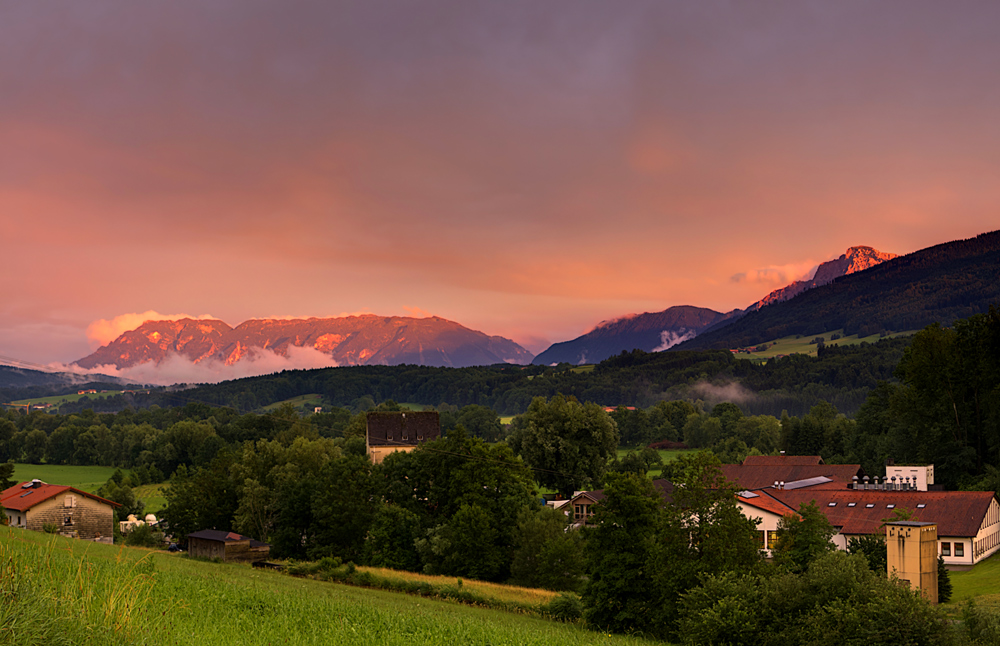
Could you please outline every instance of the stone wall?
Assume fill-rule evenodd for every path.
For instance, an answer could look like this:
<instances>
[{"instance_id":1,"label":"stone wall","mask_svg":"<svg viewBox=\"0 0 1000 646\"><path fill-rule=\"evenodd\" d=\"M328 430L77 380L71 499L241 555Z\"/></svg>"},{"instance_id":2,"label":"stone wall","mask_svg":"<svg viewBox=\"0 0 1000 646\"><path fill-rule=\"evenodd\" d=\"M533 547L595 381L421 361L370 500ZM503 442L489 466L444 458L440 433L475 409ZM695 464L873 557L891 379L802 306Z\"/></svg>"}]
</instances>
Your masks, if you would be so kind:
<instances>
[{"instance_id":1,"label":"stone wall","mask_svg":"<svg viewBox=\"0 0 1000 646\"><path fill-rule=\"evenodd\" d=\"M36 505L27 511L27 530L43 531L46 524L55 525L59 534L82 539L92 539L113 536L113 507L71 491L67 491Z\"/></svg>"}]
</instances>

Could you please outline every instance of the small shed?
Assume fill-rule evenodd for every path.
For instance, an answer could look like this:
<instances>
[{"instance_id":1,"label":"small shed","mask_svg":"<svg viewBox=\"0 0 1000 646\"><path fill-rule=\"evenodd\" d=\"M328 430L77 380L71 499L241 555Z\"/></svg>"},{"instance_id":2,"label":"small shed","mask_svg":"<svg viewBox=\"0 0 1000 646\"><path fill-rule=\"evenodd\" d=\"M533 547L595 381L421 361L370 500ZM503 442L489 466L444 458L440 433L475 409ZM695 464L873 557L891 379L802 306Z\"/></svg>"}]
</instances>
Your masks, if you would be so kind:
<instances>
[{"instance_id":1,"label":"small shed","mask_svg":"<svg viewBox=\"0 0 1000 646\"><path fill-rule=\"evenodd\" d=\"M212 529L192 533L187 536L189 555L193 557L212 559L218 559L225 562L246 562L250 563L266 560L269 555L270 545L236 533Z\"/></svg>"}]
</instances>

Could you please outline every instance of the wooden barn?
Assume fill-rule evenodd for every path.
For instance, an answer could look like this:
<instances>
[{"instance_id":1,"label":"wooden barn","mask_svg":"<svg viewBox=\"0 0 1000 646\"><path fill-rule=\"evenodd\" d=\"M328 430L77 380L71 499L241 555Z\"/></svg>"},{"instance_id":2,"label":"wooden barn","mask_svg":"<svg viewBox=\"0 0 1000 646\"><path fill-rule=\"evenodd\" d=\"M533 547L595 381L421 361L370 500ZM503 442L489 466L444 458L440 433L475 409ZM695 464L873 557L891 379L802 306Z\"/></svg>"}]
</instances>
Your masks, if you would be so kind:
<instances>
[{"instance_id":1,"label":"wooden barn","mask_svg":"<svg viewBox=\"0 0 1000 646\"><path fill-rule=\"evenodd\" d=\"M211 559L218 559L224 562L246 562L250 563L266 560L269 554L270 545L236 533L217 530L203 530L189 534L187 538L189 555L193 557Z\"/></svg>"}]
</instances>

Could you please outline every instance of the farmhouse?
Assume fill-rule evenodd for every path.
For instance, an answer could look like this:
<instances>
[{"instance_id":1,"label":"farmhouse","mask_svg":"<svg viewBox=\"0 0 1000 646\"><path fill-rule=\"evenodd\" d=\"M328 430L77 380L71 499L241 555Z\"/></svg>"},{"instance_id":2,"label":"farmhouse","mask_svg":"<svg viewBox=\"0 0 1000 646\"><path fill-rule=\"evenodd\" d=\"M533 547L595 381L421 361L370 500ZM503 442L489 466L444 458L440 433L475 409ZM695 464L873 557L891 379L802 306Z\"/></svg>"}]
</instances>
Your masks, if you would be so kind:
<instances>
[{"instance_id":1,"label":"farmhouse","mask_svg":"<svg viewBox=\"0 0 1000 646\"><path fill-rule=\"evenodd\" d=\"M375 464L381 463L388 454L398 451L410 452L421 443L438 439L440 435L440 418L438 412L368 412L367 417L366 444L367 453Z\"/></svg>"},{"instance_id":2,"label":"farmhouse","mask_svg":"<svg viewBox=\"0 0 1000 646\"><path fill-rule=\"evenodd\" d=\"M113 542L113 511L119 504L69 486L47 484L37 479L29 482L23 482L0 493L0 504L10 526L42 532L47 526L54 527L59 534L69 537L107 542Z\"/></svg>"},{"instance_id":3,"label":"farmhouse","mask_svg":"<svg viewBox=\"0 0 1000 646\"><path fill-rule=\"evenodd\" d=\"M253 562L266 560L269 554L270 545L236 533L217 530L204 530L192 533L187 536L189 556L210 559L218 559L225 562Z\"/></svg>"},{"instance_id":4,"label":"farmhouse","mask_svg":"<svg viewBox=\"0 0 1000 646\"><path fill-rule=\"evenodd\" d=\"M602 490L588 491L577 492L569 502L566 514L571 510L573 514L571 527L578 528L591 523L595 508L605 497L603 489ZM655 479L652 484L665 502L671 502L674 485L668 479Z\"/></svg>"}]
</instances>

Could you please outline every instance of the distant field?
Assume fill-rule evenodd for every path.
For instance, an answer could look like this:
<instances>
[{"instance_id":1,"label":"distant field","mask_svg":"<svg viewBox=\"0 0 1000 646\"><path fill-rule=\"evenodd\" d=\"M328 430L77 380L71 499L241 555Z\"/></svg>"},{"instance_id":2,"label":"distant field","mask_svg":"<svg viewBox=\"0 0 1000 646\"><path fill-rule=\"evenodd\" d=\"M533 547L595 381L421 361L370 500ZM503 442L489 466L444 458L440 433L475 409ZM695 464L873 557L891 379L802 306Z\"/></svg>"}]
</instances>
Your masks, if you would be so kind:
<instances>
[{"instance_id":1,"label":"distant field","mask_svg":"<svg viewBox=\"0 0 1000 646\"><path fill-rule=\"evenodd\" d=\"M18 400L9 402L10 405L17 406L21 406L41 404L48 404L57 409L60 404L75 402L85 397L92 399L101 399L120 394L124 391L110 391L103 393L93 393L84 395L72 394Z\"/></svg>"},{"instance_id":2,"label":"distant field","mask_svg":"<svg viewBox=\"0 0 1000 646\"><path fill-rule=\"evenodd\" d=\"M893 333L884 337L877 334L864 337L853 336L844 336L836 340L830 340L833 334L843 335L843 330L834 330L823 334L807 336L790 336L767 342L770 347L766 350L748 354L742 353L736 354L738 358L756 361L765 361L778 355L801 354L812 356L817 356L817 344L811 344L810 341L820 336L825 338L825 345L857 345L863 342L874 343L884 338L894 338L902 336L910 336L918 332L915 330Z\"/></svg>"},{"instance_id":3,"label":"distant field","mask_svg":"<svg viewBox=\"0 0 1000 646\"><path fill-rule=\"evenodd\" d=\"M141 500L145 503L145 509L144 513L152 513L158 516L162 510L166 507L166 500L163 494L163 489L168 485L165 483L142 485L133 489L137 498Z\"/></svg>"},{"instance_id":4,"label":"distant field","mask_svg":"<svg viewBox=\"0 0 1000 646\"><path fill-rule=\"evenodd\" d=\"M696 451L692 449L674 450L660 449L658 452L663 463L665 464L671 462L681 455L689 452ZM635 451L635 449L631 449L619 447L617 450L617 456L619 460L631 451ZM652 478L658 478L662 473L661 469L649 470L648 475Z\"/></svg>"},{"instance_id":5,"label":"distant field","mask_svg":"<svg viewBox=\"0 0 1000 646\"><path fill-rule=\"evenodd\" d=\"M529 588L465 579L462 582L462 587L483 597L503 602L509 602L540 606L546 604L559 595L559 593L546 590ZM448 585L455 585L458 578L432 575L370 567L358 567L357 570L370 572L382 578L409 581L426 582L437 586Z\"/></svg>"},{"instance_id":6,"label":"distant field","mask_svg":"<svg viewBox=\"0 0 1000 646\"><path fill-rule=\"evenodd\" d=\"M595 364L584 364L586 365L577 366L570 369L570 372L577 373L583 373L592 372L595 368Z\"/></svg>"},{"instance_id":7,"label":"distant field","mask_svg":"<svg viewBox=\"0 0 1000 646\"><path fill-rule=\"evenodd\" d=\"M58 633L67 643L118 644L127 640L102 633L117 629L119 635L137 636L133 643L163 643L199 646L290 644L412 646L416 644L432 646L533 646L650 645L656 643L635 637L614 636L536 617L372 589L358 588L252 569L248 566L205 562L160 552L91 543L41 533L0 527L0 558L38 594L23 601L13 597L12 611L33 609L25 604L48 603L31 616L36 622L57 618L70 633ZM39 638L28 643L55 643ZM18 626L23 631L32 629L30 624Z\"/></svg>"},{"instance_id":8,"label":"distant field","mask_svg":"<svg viewBox=\"0 0 1000 646\"><path fill-rule=\"evenodd\" d=\"M304 406L310 409L324 405L322 395L318 394L307 394L267 405L261 408L265 412L270 412L275 410L285 404L290 404L297 409Z\"/></svg>"},{"instance_id":9,"label":"distant field","mask_svg":"<svg viewBox=\"0 0 1000 646\"><path fill-rule=\"evenodd\" d=\"M89 493L93 493L107 481L115 471L116 467L60 465L35 465L19 463L15 464L14 479L21 481L38 479L51 484L68 485ZM127 473L127 469L122 471Z\"/></svg>"}]
</instances>

